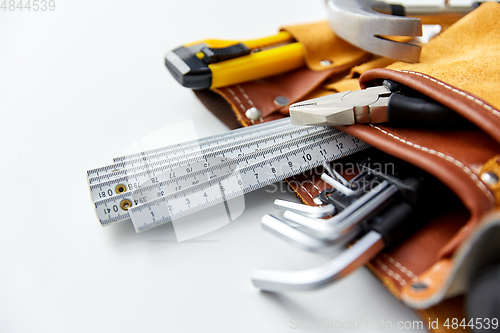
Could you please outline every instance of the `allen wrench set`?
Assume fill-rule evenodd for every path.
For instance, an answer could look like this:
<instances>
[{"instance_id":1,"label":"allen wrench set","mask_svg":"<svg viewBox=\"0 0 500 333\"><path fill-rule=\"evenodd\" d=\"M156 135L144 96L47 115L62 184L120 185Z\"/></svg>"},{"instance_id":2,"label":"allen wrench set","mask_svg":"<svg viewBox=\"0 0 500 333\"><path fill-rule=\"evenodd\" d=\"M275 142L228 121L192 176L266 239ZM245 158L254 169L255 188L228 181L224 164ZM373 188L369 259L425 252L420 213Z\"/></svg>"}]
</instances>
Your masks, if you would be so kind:
<instances>
[{"instance_id":1,"label":"allen wrench set","mask_svg":"<svg viewBox=\"0 0 500 333\"><path fill-rule=\"evenodd\" d=\"M300 271L257 269L252 276L252 281L255 286L265 291L279 292L317 289L341 279L373 258L384 249L396 246L421 227L446 210L448 200L454 200L454 196L442 185L431 176L399 160L380 154L383 158L384 163L394 163L394 173L390 174L384 171L371 168L366 161L361 164L361 172L348 182L343 177L326 166L322 179L333 187L320 192L322 206L312 207L277 199L274 204L277 209L284 210L283 220L271 215L265 215L261 221L263 228L294 246L311 252L334 252L349 244L352 245L328 262L317 267Z\"/></svg>"}]
</instances>

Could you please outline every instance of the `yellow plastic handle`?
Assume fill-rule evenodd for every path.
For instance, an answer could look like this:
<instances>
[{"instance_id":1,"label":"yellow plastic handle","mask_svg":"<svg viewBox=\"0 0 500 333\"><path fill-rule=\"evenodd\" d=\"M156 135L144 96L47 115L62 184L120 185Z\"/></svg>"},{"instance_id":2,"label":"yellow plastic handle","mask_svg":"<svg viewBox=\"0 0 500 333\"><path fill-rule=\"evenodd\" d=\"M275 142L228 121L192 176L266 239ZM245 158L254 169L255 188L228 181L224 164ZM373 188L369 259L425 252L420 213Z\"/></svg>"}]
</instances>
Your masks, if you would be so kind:
<instances>
[{"instance_id":1,"label":"yellow plastic handle","mask_svg":"<svg viewBox=\"0 0 500 333\"><path fill-rule=\"evenodd\" d=\"M257 39L242 41L210 39L195 42L184 45L187 47L198 44L203 44L215 48L224 48L235 44L242 43L252 50L251 54L208 65L212 73L212 88L220 87L239 83L258 79L289 71L302 66L305 62L304 57L304 50L301 44L295 41L290 33L282 31L275 35ZM196 57L203 58L203 53L199 52Z\"/></svg>"},{"instance_id":2,"label":"yellow plastic handle","mask_svg":"<svg viewBox=\"0 0 500 333\"><path fill-rule=\"evenodd\" d=\"M212 72L212 88L216 88L239 83L258 79L286 72L294 69L303 66L305 62L304 55L304 48L299 42L289 44L254 53L244 56L209 65Z\"/></svg>"}]
</instances>

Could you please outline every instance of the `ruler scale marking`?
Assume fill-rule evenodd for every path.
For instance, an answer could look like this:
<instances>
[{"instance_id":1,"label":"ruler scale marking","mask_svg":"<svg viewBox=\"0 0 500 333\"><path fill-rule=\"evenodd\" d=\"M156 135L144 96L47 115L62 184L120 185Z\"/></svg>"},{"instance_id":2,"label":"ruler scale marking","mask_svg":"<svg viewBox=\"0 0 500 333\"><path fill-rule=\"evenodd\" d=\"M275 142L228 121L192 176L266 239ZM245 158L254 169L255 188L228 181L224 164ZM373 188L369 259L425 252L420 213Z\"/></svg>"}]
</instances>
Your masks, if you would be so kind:
<instances>
[{"instance_id":1,"label":"ruler scale marking","mask_svg":"<svg viewBox=\"0 0 500 333\"><path fill-rule=\"evenodd\" d=\"M132 167L135 165L146 165L152 161L165 159L172 160L184 158L186 154L193 154L201 150L206 149L212 150L218 148L229 147L236 144L241 141L242 142L252 140L255 134L253 133L247 133L250 137L246 139L240 139L242 137L234 138L230 141L220 140L215 142L211 141L202 143L199 145L192 146L190 150L181 150L177 149L173 150L167 150L151 155L145 155L139 158L114 163L110 165L94 169L87 171L87 178L89 179L113 173L128 167ZM287 130L284 128L289 128L293 125L279 126L283 129L278 129L278 131L282 131ZM257 132L262 134L267 132ZM207 148L201 148L203 146L207 146ZM271 132L271 129L267 130ZM183 154L179 154L180 151Z\"/></svg>"},{"instance_id":2,"label":"ruler scale marking","mask_svg":"<svg viewBox=\"0 0 500 333\"><path fill-rule=\"evenodd\" d=\"M146 204L134 207L131 210L132 220L137 232L143 231L162 224L170 222L174 219L182 217L199 210L203 209L206 205L191 208L187 211L179 210L181 212L173 215L163 216L160 220L155 219L152 224L144 223L144 219L137 219L141 221L136 224L134 216L135 212L140 212L146 207L154 212L154 206L157 206L161 204L169 204L172 197L174 198L184 193L175 193L158 199L154 201L146 203ZM221 196L214 199L210 202L210 205L221 204L224 200L230 200L246 193L269 185L277 181L274 179L268 179L256 185L253 185L243 189L240 193L233 193L225 196L225 199ZM306 171L310 169L310 164L301 166L298 170L290 171L280 176L278 180L281 180ZM347 155L344 152L319 161L314 162L315 166L319 166L325 161L331 161ZM367 148L367 144L366 147L357 147L350 152L354 153ZM203 186L211 186L208 184L202 184L199 186L199 190L203 190ZM186 189L185 191L193 192L197 189ZM238 170L238 173L242 173L245 170ZM293 155L293 152L285 154Z\"/></svg>"},{"instance_id":3,"label":"ruler scale marking","mask_svg":"<svg viewBox=\"0 0 500 333\"><path fill-rule=\"evenodd\" d=\"M295 154L302 152L305 156L305 150L314 148L320 144L331 144L337 138L341 136L348 141L353 138L341 132L337 131L329 137L320 141L314 140L314 142L307 145L306 147L292 149L293 154L287 153L283 153L276 157L271 155L268 160L262 162L266 163L279 161L276 158L284 158L288 160ZM286 172L284 173L276 174L272 176L272 181L268 180L264 183L259 179L257 183L259 185L255 187L254 184L250 184L252 189L261 187L281 179L297 174L293 172ZM311 164L310 161L306 161L298 172L298 173L310 169L312 165L317 166L322 164L326 157L325 156L321 157L318 154L318 159L314 159L315 163ZM365 144L357 147L353 147L347 151L336 154L330 154L329 160L352 153L369 147ZM106 198L105 203L113 201L116 207L118 201L125 196L121 195L116 197L107 199ZM252 164L251 165L238 170L238 173L247 172L251 167L255 169L256 165ZM102 224L106 225L117 220L115 218L107 220L100 218ZM151 188L144 188L135 194L139 193L144 194L145 191L150 191L155 187L159 187L153 184ZM218 181L222 181L229 176L225 175L214 178ZM211 179L200 184L206 185L214 181ZM102 200L101 203L96 203L96 210L103 204ZM284 145L278 149L274 146L273 151L280 151ZM189 186L187 189L181 189L178 193L190 190ZM130 208L132 211L138 207L142 207L144 204ZM296 145L295 142L286 144L290 147ZM159 198L161 199L172 195L173 194L168 194ZM335 149L335 145L331 145L332 149L338 152L338 149ZM321 138L321 135L316 135L315 139ZM189 174L185 176L188 178L193 174ZM303 143L307 141L304 140L298 140ZM191 187L197 187L201 185L198 184ZM148 204L155 201L147 201ZM164 186L166 184L162 184L159 186Z\"/></svg>"},{"instance_id":4,"label":"ruler scale marking","mask_svg":"<svg viewBox=\"0 0 500 333\"><path fill-rule=\"evenodd\" d=\"M211 173L210 178L215 178L221 176L214 173L215 170L229 169L222 174L225 175L235 171L230 167L233 165L240 165L244 160L247 164L251 164L248 161L256 158L268 151L272 154L273 152L277 151L277 147L271 146L264 150L254 152L250 154L241 156L238 159L230 160L199 170L195 172L186 174L154 184L153 184L135 189L136 193L141 193L141 198L143 198L143 193L151 190L156 187L160 188L160 194L162 186L168 186L174 183L179 186L179 181L185 181L192 177L202 176L206 177L208 173ZM297 145L296 142L302 143L315 137L324 135L328 133L332 135L343 135L345 134L329 128L324 128L318 133L313 133L307 136L299 137L294 140L285 142L281 145L290 147ZM134 192L127 192L114 196L109 196L105 199L96 202L96 209L97 205L104 204L110 201L124 200L134 195ZM176 191L181 190L176 187ZM251 165L255 165L254 161Z\"/></svg>"},{"instance_id":5,"label":"ruler scale marking","mask_svg":"<svg viewBox=\"0 0 500 333\"><path fill-rule=\"evenodd\" d=\"M133 159L129 159L121 161L117 161L110 165L94 169L87 171L87 176L88 180L113 173L135 165L147 165L153 163L154 161L167 160L173 161L184 158L188 155L191 156L203 150L209 150L222 149L237 145L244 142L249 142L255 139L255 137L264 137L269 131L280 132L287 132L292 128L296 128L296 126L284 123L280 125L246 133L246 135L234 136L233 140L228 142L223 139L218 139L215 141L204 141L197 145L193 145L191 150L185 150L179 148L171 149L165 149L168 147L158 148L162 150L154 154L141 156ZM206 148L201 148L202 146L206 146ZM250 136L249 137L245 139L246 136ZM177 153L182 152L182 154Z\"/></svg>"},{"instance_id":6,"label":"ruler scale marking","mask_svg":"<svg viewBox=\"0 0 500 333\"><path fill-rule=\"evenodd\" d=\"M331 161L357 152L369 147L367 144L336 129L309 126L310 130L305 128L291 125L290 120L286 119L240 129L225 133L116 158L114 164L88 171L87 178L98 218L103 226L122 221L131 220L137 233L234 198L321 165L326 161ZM101 192L108 195L103 197L96 195ZM225 202L227 214L230 214L229 208ZM124 185L127 192L115 195L123 191Z\"/></svg>"},{"instance_id":7,"label":"ruler scale marking","mask_svg":"<svg viewBox=\"0 0 500 333\"><path fill-rule=\"evenodd\" d=\"M120 178L126 175L132 175L141 171L156 167L165 169L170 165L180 166L184 163L190 163L198 161L197 158L201 158L208 157L212 158L221 153L222 153L224 157L224 152L239 148L242 153L241 146L250 150L252 143L265 142L267 135L264 137L259 136L253 139L246 141L240 145L229 147L215 147L211 149L207 149L200 152L193 152L178 158L162 160L147 164L142 164L132 168L119 170L115 172L106 174L99 176L90 178L88 181L91 186L95 184L107 181L114 178ZM321 130L321 126L316 128L312 127L298 128L295 126L288 130L287 133L296 133L305 132L305 134L309 134L309 132L317 132ZM106 167L110 169L115 165L113 165Z\"/></svg>"},{"instance_id":8,"label":"ruler scale marking","mask_svg":"<svg viewBox=\"0 0 500 333\"><path fill-rule=\"evenodd\" d=\"M231 131L202 138L179 143L146 151L123 156L113 158L113 161L117 163L128 160L150 155L153 155L168 150L175 150L198 145L202 143L244 135L255 132L267 130L271 130L280 126L287 126L292 124L289 118L285 118L271 122L240 128Z\"/></svg>"}]
</instances>

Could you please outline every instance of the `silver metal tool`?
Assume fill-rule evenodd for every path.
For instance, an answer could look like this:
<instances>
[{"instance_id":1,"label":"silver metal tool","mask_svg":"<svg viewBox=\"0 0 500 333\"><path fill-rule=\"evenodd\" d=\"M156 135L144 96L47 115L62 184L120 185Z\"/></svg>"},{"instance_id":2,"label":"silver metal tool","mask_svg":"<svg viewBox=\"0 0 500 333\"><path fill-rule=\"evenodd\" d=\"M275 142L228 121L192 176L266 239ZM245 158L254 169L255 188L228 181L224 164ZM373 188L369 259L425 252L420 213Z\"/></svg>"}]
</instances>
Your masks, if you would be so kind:
<instances>
[{"instance_id":1,"label":"silver metal tool","mask_svg":"<svg viewBox=\"0 0 500 333\"><path fill-rule=\"evenodd\" d=\"M379 234L375 232L370 232L360 240L332 260L318 267L299 271L263 270L257 270L252 273L252 281L254 286L262 290L275 292L312 290L317 289L342 278L366 263L382 250L385 246L383 241Z\"/></svg>"},{"instance_id":2,"label":"silver metal tool","mask_svg":"<svg viewBox=\"0 0 500 333\"><path fill-rule=\"evenodd\" d=\"M406 223L422 223L422 219L414 218L410 221L411 217L414 212L413 208L407 203L401 203L388 210L377 222L373 222L374 226L369 226L365 234L350 247L328 262L318 267L299 271L265 270L258 270L253 273L252 280L255 286L263 290L277 292L288 291L309 290L316 289L342 278L363 265L374 257L386 247L394 244L402 235L406 233Z\"/></svg>"},{"instance_id":3,"label":"silver metal tool","mask_svg":"<svg viewBox=\"0 0 500 333\"><path fill-rule=\"evenodd\" d=\"M330 127L302 127L292 126L289 119L286 119L189 142L122 157L115 159L115 164L88 171L89 188L98 218L103 226L118 222L131 220L137 232L145 230L228 200L341 157L370 147L361 141ZM332 210L332 206L319 209L324 215Z\"/></svg>"},{"instance_id":4,"label":"silver metal tool","mask_svg":"<svg viewBox=\"0 0 500 333\"><path fill-rule=\"evenodd\" d=\"M294 211L286 210L283 216L287 219L283 221L271 215L265 215L262 219L262 227L273 234L295 246L309 251L320 252L330 252L335 250L353 240L356 235L361 231L356 219L373 211L373 207L378 203L380 204L389 198L384 195L380 196L380 191L384 190L388 185L387 180L369 190L367 188L367 193L358 193L357 198L350 198L338 191L322 199L327 204L332 206L334 201L342 211L338 214L328 219L316 219L295 213L306 208L298 209ZM344 196L351 204L346 207L340 206L338 201L332 199L334 194L339 199ZM329 188L321 193L321 197L326 192L331 192ZM295 206L311 207L306 205L296 204ZM367 175L364 171L359 176ZM378 195L377 200L372 199ZM278 210L286 206L283 205Z\"/></svg>"},{"instance_id":5,"label":"silver metal tool","mask_svg":"<svg viewBox=\"0 0 500 333\"><path fill-rule=\"evenodd\" d=\"M115 189L118 185L125 186L127 190L134 190L134 188L141 186L153 178L157 182L167 181L172 178L183 176L196 170L205 168L236 158L253 153L257 150L262 149L270 145L278 145L282 143L290 142L290 138L296 136L303 137L324 131L323 127L299 126L294 126L294 128L285 127L276 129L275 132L269 133L268 132L255 134L250 138L241 139L242 141L197 151L188 152L184 155L173 158L151 162L137 165L127 169L119 170L96 177L91 178L88 180L90 187L91 197L93 201L101 200L103 191L106 198L119 194ZM105 168L112 169L112 165ZM232 172L232 169L228 169L227 172Z\"/></svg>"},{"instance_id":6,"label":"silver metal tool","mask_svg":"<svg viewBox=\"0 0 500 333\"><path fill-rule=\"evenodd\" d=\"M289 109L292 123L298 125L323 125L338 126L368 123L387 123L393 127L425 127L454 128L471 126L469 122L453 110L409 88L390 80L384 80L381 86L370 87L363 90L343 92L292 104Z\"/></svg>"},{"instance_id":7,"label":"silver metal tool","mask_svg":"<svg viewBox=\"0 0 500 333\"><path fill-rule=\"evenodd\" d=\"M320 133L273 147L230 161L180 177L176 180L191 183L198 179L209 179L175 192L175 180L157 183L136 191L138 198L147 193L155 195L160 191L165 191L158 199L152 200L133 207L128 210L136 231L143 231L205 208L234 198L284 179L291 176L299 174L320 165L325 161L331 161L347 154L351 154L366 148L355 146L353 138L341 132ZM225 173L221 176L210 179L209 175L219 169L232 166L237 166L232 173ZM266 156L262 161L251 164L256 156ZM120 196L108 199L119 203ZM102 201L100 205L110 204L110 201ZM96 211L100 213L101 208L96 206ZM340 145L343 151L339 150Z\"/></svg>"},{"instance_id":8,"label":"silver metal tool","mask_svg":"<svg viewBox=\"0 0 500 333\"><path fill-rule=\"evenodd\" d=\"M361 231L360 227L353 228L350 232L343 235L343 237L325 238L318 238L302 231L301 226L287 221L283 221L269 214L263 217L261 221L262 228L294 246L307 251L328 253L331 252L336 251L351 242Z\"/></svg>"},{"instance_id":9,"label":"silver metal tool","mask_svg":"<svg viewBox=\"0 0 500 333\"><path fill-rule=\"evenodd\" d=\"M335 170L336 169L331 168L329 164L324 162L323 167L328 175L332 178L339 182L345 186L348 186L349 184L350 183Z\"/></svg>"},{"instance_id":10,"label":"silver metal tool","mask_svg":"<svg viewBox=\"0 0 500 333\"><path fill-rule=\"evenodd\" d=\"M339 181L324 173L324 174L321 175L321 179L330 185L338 191L347 196L351 196L356 195L362 190L360 186L355 190L352 189L347 186Z\"/></svg>"},{"instance_id":11,"label":"silver metal tool","mask_svg":"<svg viewBox=\"0 0 500 333\"><path fill-rule=\"evenodd\" d=\"M300 271L258 270L251 276L255 286L266 291L278 292L316 289L343 277L364 264L385 248L395 245L429 220L429 216L438 213L443 205L437 198L443 198L443 188L435 183L423 173L407 165L401 164L397 166L406 168L402 173L386 174L371 168L368 164L362 163L363 170L357 181L371 181L364 189L373 188L366 193L351 199L338 191L329 192L330 196L321 200L327 202L347 198L352 202L338 214L329 219L314 219L289 211L284 212L285 222L268 214L262 218L262 225L264 229L295 246L309 251L324 252L335 250L359 238L354 244L328 262L318 267Z\"/></svg>"},{"instance_id":12,"label":"silver metal tool","mask_svg":"<svg viewBox=\"0 0 500 333\"><path fill-rule=\"evenodd\" d=\"M381 193L379 192L389 185L386 183L364 195L343 211L330 219L314 219L289 211L284 212L285 222L274 217L267 215L263 217L262 224L265 229L277 235L284 240L292 244L311 251L326 251L330 249L334 246L338 247L352 241L360 231L359 223L372 214L392 197L397 191L392 185Z\"/></svg>"},{"instance_id":13,"label":"silver metal tool","mask_svg":"<svg viewBox=\"0 0 500 333\"><path fill-rule=\"evenodd\" d=\"M337 35L354 45L372 53L403 61L414 63L419 61L421 47L418 45L390 40L383 36L408 36L413 37L422 36L422 25L420 18L404 17L405 14L414 15L447 13L451 12L466 13L476 8L472 6L461 7L455 6L423 6L407 7L390 5L381 1L369 0L326 0L330 25Z\"/></svg>"},{"instance_id":14,"label":"silver metal tool","mask_svg":"<svg viewBox=\"0 0 500 333\"><path fill-rule=\"evenodd\" d=\"M356 123L371 123L388 122L386 109L388 97L393 93L384 86L377 86L357 91L347 91L292 104L289 109L292 123L296 125L328 125L332 126L353 125Z\"/></svg>"},{"instance_id":15,"label":"silver metal tool","mask_svg":"<svg viewBox=\"0 0 500 333\"><path fill-rule=\"evenodd\" d=\"M335 212L335 207L333 204L329 204L321 206L310 206L284 200L277 199L273 202L276 209L281 209L286 210L293 211L312 218L321 218L333 215Z\"/></svg>"},{"instance_id":16,"label":"silver metal tool","mask_svg":"<svg viewBox=\"0 0 500 333\"><path fill-rule=\"evenodd\" d=\"M359 225L364 220L373 214L392 198L398 191L397 187L393 185L389 185L386 181L384 181L347 208L354 207L351 209L346 209L337 215L328 220L313 219L290 211L285 212L284 217L289 220L303 227L302 231L321 239L328 239L341 238Z\"/></svg>"},{"instance_id":17,"label":"silver metal tool","mask_svg":"<svg viewBox=\"0 0 500 333\"><path fill-rule=\"evenodd\" d=\"M87 177L89 181L93 178L100 177L107 175L112 175L119 171L145 165L150 165L158 162L165 164L168 162L175 162L181 159L193 156L197 153L208 154L216 150L232 147L251 141L254 141L271 133L275 134L283 131L290 130L291 122L289 118L284 118L273 122L269 122L234 130L229 132L198 139L168 146L119 157L113 158L113 164L87 171Z\"/></svg>"}]
</instances>

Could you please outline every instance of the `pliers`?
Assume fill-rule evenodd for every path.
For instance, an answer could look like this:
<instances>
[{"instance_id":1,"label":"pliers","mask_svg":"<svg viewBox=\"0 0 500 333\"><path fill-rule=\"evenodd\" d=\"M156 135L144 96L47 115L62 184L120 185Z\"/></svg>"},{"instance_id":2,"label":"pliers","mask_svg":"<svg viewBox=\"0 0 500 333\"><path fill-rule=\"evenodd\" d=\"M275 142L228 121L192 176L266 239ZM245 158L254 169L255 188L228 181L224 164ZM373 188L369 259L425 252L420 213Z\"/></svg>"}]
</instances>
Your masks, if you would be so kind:
<instances>
[{"instance_id":1,"label":"pliers","mask_svg":"<svg viewBox=\"0 0 500 333\"><path fill-rule=\"evenodd\" d=\"M467 121L454 111L443 105L417 92L402 85L389 80L384 80L382 85L368 88L363 90L342 92L293 104L289 108L292 123L298 125L309 125L338 126L371 123L388 123L394 127L461 127L471 125Z\"/></svg>"}]
</instances>

